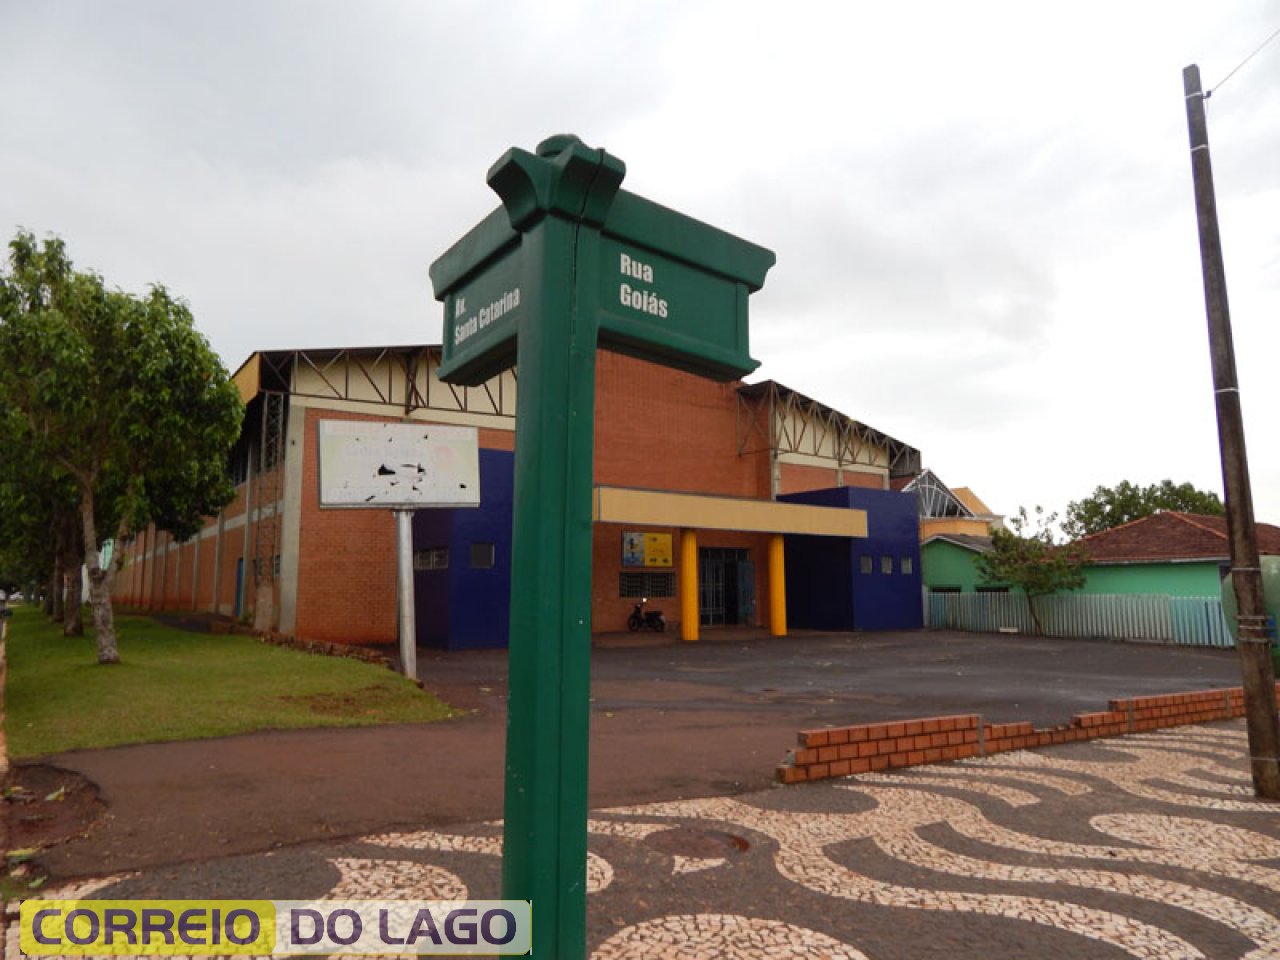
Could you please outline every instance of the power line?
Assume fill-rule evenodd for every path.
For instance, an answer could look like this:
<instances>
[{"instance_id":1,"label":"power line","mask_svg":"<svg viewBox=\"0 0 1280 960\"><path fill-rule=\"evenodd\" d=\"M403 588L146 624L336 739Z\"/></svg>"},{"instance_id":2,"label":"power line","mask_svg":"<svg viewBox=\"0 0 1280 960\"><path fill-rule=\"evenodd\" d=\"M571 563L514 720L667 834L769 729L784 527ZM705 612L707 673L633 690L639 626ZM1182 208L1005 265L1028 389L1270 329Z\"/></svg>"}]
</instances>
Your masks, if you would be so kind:
<instances>
[{"instance_id":1,"label":"power line","mask_svg":"<svg viewBox=\"0 0 1280 960\"><path fill-rule=\"evenodd\" d=\"M1278 37L1280 37L1280 27L1270 35L1270 36L1234 68L1217 84L1204 93L1206 100L1231 78L1237 72L1263 49Z\"/></svg>"}]
</instances>

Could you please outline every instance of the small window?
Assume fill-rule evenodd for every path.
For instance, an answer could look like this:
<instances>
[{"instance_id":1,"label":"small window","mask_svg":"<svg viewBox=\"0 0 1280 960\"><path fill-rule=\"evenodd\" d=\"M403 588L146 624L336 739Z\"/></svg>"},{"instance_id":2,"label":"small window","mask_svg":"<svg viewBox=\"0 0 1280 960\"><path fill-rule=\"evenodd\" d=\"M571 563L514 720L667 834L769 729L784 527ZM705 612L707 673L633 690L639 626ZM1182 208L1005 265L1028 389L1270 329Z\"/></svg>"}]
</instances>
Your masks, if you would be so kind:
<instances>
[{"instance_id":1,"label":"small window","mask_svg":"<svg viewBox=\"0 0 1280 960\"><path fill-rule=\"evenodd\" d=\"M434 547L414 553L414 570L430 570L447 569L449 565L449 555L447 547Z\"/></svg>"},{"instance_id":2,"label":"small window","mask_svg":"<svg viewBox=\"0 0 1280 960\"><path fill-rule=\"evenodd\" d=\"M891 575L893 572L893 558L889 556L882 556L880 559L880 573L886 575Z\"/></svg>"},{"instance_id":3,"label":"small window","mask_svg":"<svg viewBox=\"0 0 1280 960\"><path fill-rule=\"evenodd\" d=\"M1010 589L1006 586L976 586L976 592L980 593L997 594L1008 594Z\"/></svg>"},{"instance_id":4,"label":"small window","mask_svg":"<svg viewBox=\"0 0 1280 960\"><path fill-rule=\"evenodd\" d=\"M233 447L228 457L227 473L234 487L246 482L248 478L248 447L242 438Z\"/></svg>"},{"instance_id":5,"label":"small window","mask_svg":"<svg viewBox=\"0 0 1280 960\"><path fill-rule=\"evenodd\" d=\"M635 572L620 572L619 597L673 597L675 593L675 573Z\"/></svg>"},{"instance_id":6,"label":"small window","mask_svg":"<svg viewBox=\"0 0 1280 960\"><path fill-rule=\"evenodd\" d=\"M475 569L492 569L495 565L496 547L494 543L471 543L470 548L470 568Z\"/></svg>"},{"instance_id":7,"label":"small window","mask_svg":"<svg viewBox=\"0 0 1280 960\"><path fill-rule=\"evenodd\" d=\"M948 585L946 586L933 586L929 588L930 594L957 594L961 593L961 587Z\"/></svg>"},{"instance_id":8,"label":"small window","mask_svg":"<svg viewBox=\"0 0 1280 960\"><path fill-rule=\"evenodd\" d=\"M869 575L874 572L873 557L866 555L860 556L860 572L864 575Z\"/></svg>"},{"instance_id":9,"label":"small window","mask_svg":"<svg viewBox=\"0 0 1280 960\"><path fill-rule=\"evenodd\" d=\"M271 559L272 576L279 577L281 572L281 554L275 554ZM255 578L262 578L264 571L264 563L262 558L255 558L253 562L253 570Z\"/></svg>"},{"instance_id":10,"label":"small window","mask_svg":"<svg viewBox=\"0 0 1280 960\"><path fill-rule=\"evenodd\" d=\"M912 557L900 557L900 573L903 575L912 575L914 571L914 562Z\"/></svg>"}]
</instances>

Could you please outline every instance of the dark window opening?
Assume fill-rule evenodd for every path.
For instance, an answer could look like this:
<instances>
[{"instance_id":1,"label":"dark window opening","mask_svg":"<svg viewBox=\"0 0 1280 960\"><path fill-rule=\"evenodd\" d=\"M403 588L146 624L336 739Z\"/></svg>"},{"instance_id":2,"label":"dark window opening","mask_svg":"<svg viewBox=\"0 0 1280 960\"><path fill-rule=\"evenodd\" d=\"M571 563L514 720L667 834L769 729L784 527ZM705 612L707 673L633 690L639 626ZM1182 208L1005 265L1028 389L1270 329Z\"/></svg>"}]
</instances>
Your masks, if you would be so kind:
<instances>
[{"instance_id":1,"label":"dark window opening","mask_svg":"<svg viewBox=\"0 0 1280 960\"><path fill-rule=\"evenodd\" d=\"M414 552L414 570L432 570L447 569L449 565L449 554L448 547L434 547Z\"/></svg>"},{"instance_id":2,"label":"dark window opening","mask_svg":"<svg viewBox=\"0 0 1280 960\"><path fill-rule=\"evenodd\" d=\"M624 598L667 597L675 597L675 573L637 572L621 572L619 584L619 596Z\"/></svg>"}]
</instances>

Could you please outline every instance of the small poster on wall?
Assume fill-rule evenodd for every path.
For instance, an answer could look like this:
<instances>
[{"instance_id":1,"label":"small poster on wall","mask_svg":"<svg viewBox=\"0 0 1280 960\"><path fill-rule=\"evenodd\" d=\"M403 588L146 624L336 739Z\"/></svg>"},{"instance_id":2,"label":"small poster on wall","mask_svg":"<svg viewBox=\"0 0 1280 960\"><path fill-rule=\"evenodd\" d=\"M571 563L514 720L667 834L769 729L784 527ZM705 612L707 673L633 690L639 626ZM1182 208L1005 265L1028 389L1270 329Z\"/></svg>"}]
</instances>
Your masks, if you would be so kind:
<instances>
[{"instance_id":1,"label":"small poster on wall","mask_svg":"<svg viewBox=\"0 0 1280 960\"><path fill-rule=\"evenodd\" d=\"M644 567L644 534L639 532L623 532L622 537L622 566L627 567Z\"/></svg>"},{"instance_id":2,"label":"small poster on wall","mask_svg":"<svg viewBox=\"0 0 1280 960\"><path fill-rule=\"evenodd\" d=\"M624 532L622 536L622 566L627 567L673 567L672 534L667 534L636 532Z\"/></svg>"}]
</instances>

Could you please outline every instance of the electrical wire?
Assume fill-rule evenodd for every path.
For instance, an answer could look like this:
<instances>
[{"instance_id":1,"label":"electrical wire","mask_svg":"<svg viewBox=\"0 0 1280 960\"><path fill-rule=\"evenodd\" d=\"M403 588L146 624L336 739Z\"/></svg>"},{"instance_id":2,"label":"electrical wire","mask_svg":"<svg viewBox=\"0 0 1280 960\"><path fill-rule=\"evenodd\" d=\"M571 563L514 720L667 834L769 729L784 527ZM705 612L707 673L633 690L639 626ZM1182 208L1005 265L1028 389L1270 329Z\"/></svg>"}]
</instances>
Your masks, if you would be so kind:
<instances>
[{"instance_id":1,"label":"electrical wire","mask_svg":"<svg viewBox=\"0 0 1280 960\"><path fill-rule=\"evenodd\" d=\"M1270 35L1270 36L1234 68L1220 81L1208 90L1204 95L1206 100L1223 85L1253 58L1280 35L1280 27Z\"/></svg>"}]
</instances>

